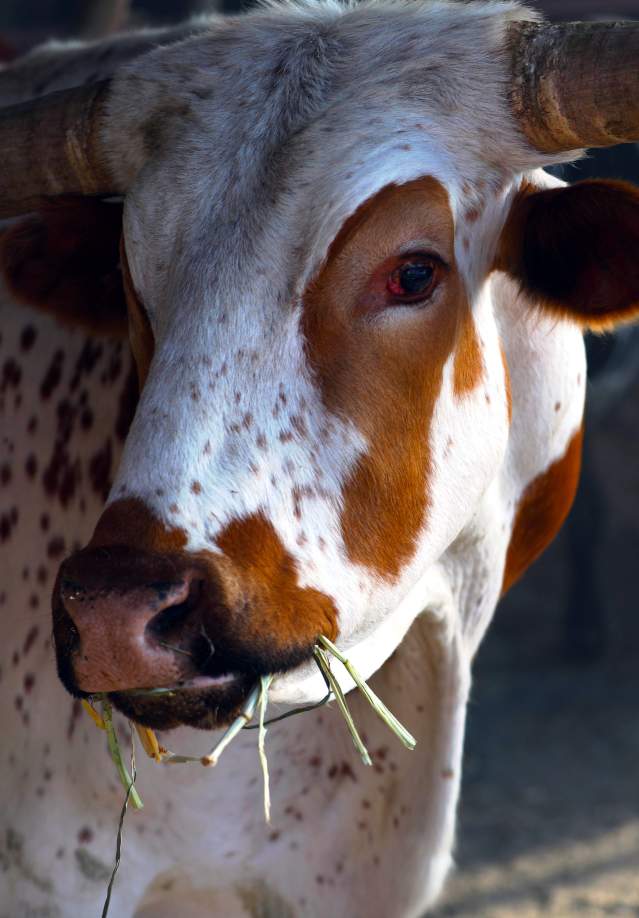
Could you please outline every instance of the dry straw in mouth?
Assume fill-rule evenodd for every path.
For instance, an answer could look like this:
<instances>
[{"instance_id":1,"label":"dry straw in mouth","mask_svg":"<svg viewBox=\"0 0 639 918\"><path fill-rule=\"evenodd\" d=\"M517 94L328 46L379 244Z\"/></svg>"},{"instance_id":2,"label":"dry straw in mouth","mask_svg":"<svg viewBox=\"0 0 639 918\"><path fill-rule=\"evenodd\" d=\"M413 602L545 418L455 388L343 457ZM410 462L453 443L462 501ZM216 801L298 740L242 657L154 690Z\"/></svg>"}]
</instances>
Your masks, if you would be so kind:
<instances>
[{"instance_id":1,"label":"dry straw in mouth","mask_svg":"<svg viewBox=\"0 0 639 918\"><path fill-rule=\"evenodd\" d=\"M333 695L344 718L356 749L365 765L372 765L371 757L355 725L347 704L345 694L331 669L331 656L340 662L377 715L409 750L415 749L416 740L369 687L353 665L327 637L320 635L313 651L313 656L329 690L325 698L318 703L293 710L270 721L265 720L269 689L274 675L264 675L252 689L238 715L211 750L204 757L176 754L160 745L154 731L133 723L142 746L149 757L160 764L182 764L199 763L205 766L215 766L224 751L242 729L255 729L251 722L258 707L258 755L263 775L264 795L264 812L266 823L270 822L270 792L268 766L265 748L266 726L290 716L307 711L327 702ZM129 801L137 810L144 806L134 785L135 778L134 757L132 753L132 776L124 764L113 723L111 705L106 694L92 696L101 705L101 715L88 700L82 703L98 727L106 731L108 747L126 794L118 829L115 866L111 876L102 917L106 918L113 882L119 865L123 820ZM128 695L170 695L179 690L179 686L165 688L133 690Z\"/></svg>"}]
</instances>

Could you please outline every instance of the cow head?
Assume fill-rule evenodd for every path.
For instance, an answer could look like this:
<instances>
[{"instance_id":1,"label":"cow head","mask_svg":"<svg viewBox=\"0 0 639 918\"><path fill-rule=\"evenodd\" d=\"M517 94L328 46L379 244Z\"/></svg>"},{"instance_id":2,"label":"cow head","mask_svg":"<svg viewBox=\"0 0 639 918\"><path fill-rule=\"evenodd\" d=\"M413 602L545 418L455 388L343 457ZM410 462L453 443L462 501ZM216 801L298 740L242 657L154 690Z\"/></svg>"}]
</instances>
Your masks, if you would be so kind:
<instances>
[{"instance_id":1,"label":"cow head","mask_svg":"<svg viewBox=\"0 0 639 918\"><path fill-rule=\"evenodd\" d=\"M433 601L425 584L429 573L473 520L504 459L510 431L509 373L489 284L492 271L506 271L524 290L525 302L596 327L633 314L639 294L639 195L627 185L598 183L554 189L530 171L590 141L582 116L541 110L520 83L531 48L555 38L512 3L409 6L259 12L147 55L104 86L82 89L13 114L12 128L23 148L31 117L49 118L66 146L31 153L35 188L22 189L22 206L8 187L1 195L15 214L45 193L121 194L124 200L120 253L130 339L142 390L114 487L89 545L62 564L52 602L60 676L71 692L110 692L123 711L152 726L210 726L230 716L260 674L277 672L274 697L291 704L319 697L323 687L309 663L318 634L340 640L368 676L392 653L416 615ZM5 237L4 269L19 296L35 247L39 257L55 243L38 219ZM575 41L564 66L590 68L587 46ZM182 685L169 699L139 697L128 690ZM513 110L503 91L508 79L519 89ZM637 128L615 123L616 138Z\"/></svg>"}]
</instances>

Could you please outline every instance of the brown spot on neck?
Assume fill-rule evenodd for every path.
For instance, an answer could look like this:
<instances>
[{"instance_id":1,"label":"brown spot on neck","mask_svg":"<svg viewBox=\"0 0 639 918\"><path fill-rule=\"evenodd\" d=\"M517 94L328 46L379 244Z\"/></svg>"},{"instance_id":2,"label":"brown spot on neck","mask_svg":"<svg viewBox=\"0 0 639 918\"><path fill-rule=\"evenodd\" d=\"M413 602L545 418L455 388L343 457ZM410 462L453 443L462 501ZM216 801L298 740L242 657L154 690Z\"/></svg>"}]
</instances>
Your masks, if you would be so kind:
<instances>
[{"instance_id":1,"label":"brown spot on neck","mask_svg":"<svg viewBox=\"0 0 639 918\"><path fill-rule=\"evenodd\" d=\"M569 513L576 493L580 473L583 432L581 427L569 443L564 456L555 462L526 488L518 506L506 559L502 588L502 595L512 586L555 537Z\"/></svg>"}]
</instances>

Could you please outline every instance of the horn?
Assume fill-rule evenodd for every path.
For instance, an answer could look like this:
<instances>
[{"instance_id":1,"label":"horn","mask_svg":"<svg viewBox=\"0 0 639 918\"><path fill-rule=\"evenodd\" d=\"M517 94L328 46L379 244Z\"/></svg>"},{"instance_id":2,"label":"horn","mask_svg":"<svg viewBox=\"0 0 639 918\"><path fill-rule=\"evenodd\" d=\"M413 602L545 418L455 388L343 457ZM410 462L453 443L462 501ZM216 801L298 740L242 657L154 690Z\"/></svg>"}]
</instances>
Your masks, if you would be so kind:
<instances>
[{"instance_id":1,"label":"horn","mask_svg":"<svg viewBox=\"0 0 639 918\"><path fill-rule=\"evenodd\" d=\"M623 22L586 23L582 22L553 24L532 22L517 22L509 27L513 69L512 102L515 115L528 139L538 151L546 153L564 152L585 147L601 147L639 140L639 23Z\"/></svg>"},{"instance_id":2,"label":"horn","mask_svg":"<svg viewBox=\"0 0 639 918\"><path fill-rule=\"evenodd\" d=\"M105 195L121 193L111 172L100 131L109 90L109 80L52 93L31 101L0 109L0 217L5 218L21 215L35 209L43 197L65 194L90 195Z\"/></svg>"}]
</instances>

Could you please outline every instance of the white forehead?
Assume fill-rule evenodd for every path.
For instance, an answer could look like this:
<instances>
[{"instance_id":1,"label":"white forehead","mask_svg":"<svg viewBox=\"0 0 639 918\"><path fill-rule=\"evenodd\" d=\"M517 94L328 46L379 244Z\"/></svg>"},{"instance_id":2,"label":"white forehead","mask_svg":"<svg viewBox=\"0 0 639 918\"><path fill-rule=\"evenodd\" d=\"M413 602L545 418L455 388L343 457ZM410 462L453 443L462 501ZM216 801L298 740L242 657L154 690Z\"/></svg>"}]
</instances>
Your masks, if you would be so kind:
<instances>
[{"instance_id":1,"label":"white forehead","mask_svg":"<svg viewBox=\"0 0 639 918\"><path fill-rule=\"evenodd\" d=\"M263 295L254 273L267 271L269 292L290 301L317 266L345 218L380 188L428 174L438 178L448 190L454 215L463 204L463 188L542 165L545 159L530 149L510 115L506 95L509 60L505 30L510 19L535 17L516 3L369 3L352 8L323 3L287 5L228 22L185 41L159 50L132 64L116 84L111 131L128 131L128 167L135 176L127 202L125 228L134 282L153 308L169 309L176 301L175 279L182 301L186 277L192 298L201 300L203 291L232 287L239 300ZM160 140L149 154L149 136Z\"/></svg>"}]
</instances>

